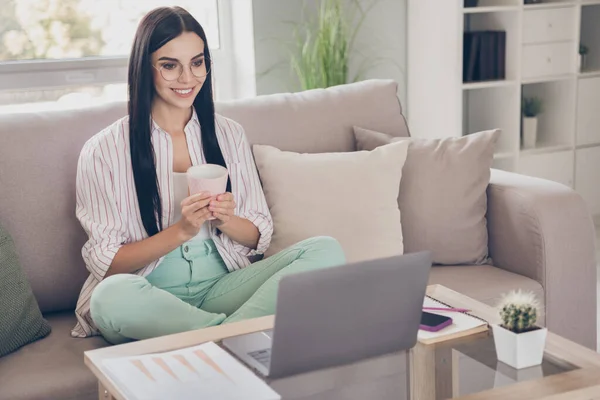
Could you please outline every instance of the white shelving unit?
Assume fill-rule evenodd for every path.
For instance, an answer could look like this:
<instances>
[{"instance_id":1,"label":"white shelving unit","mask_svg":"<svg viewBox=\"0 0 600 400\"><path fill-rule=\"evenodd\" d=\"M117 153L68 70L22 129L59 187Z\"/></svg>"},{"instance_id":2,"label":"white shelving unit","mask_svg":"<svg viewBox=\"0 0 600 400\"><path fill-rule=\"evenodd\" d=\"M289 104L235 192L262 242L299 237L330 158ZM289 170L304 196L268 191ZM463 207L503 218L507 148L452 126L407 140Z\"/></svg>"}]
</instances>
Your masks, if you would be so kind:
<instances>
[{"instance_id":1,"label":"white shelving unit","mask_svg":"<svg viewBox=\"0 0 600 400\"><path fill-rule=\"evenodd\" d=\"M412 133L417 137L455 137L499 127L503 131L494 158L494 167L501 169L557 181L575 189L585 198L593 215L600 216L600 0L543 1L535 4L523 4L523 0L479 0L476 7L464 7L465 0L408 0L408 118ZM506 32L505 49L505 78L501 80L463 82L464 32L500 29ZM522 98L536 95L543 100L543 112L538 117L538 140L535 148L523 149L521 136L522 118ZM589 52L583 67L579 65L579 44L587 45Z\"/></svg>"}]
</instances>

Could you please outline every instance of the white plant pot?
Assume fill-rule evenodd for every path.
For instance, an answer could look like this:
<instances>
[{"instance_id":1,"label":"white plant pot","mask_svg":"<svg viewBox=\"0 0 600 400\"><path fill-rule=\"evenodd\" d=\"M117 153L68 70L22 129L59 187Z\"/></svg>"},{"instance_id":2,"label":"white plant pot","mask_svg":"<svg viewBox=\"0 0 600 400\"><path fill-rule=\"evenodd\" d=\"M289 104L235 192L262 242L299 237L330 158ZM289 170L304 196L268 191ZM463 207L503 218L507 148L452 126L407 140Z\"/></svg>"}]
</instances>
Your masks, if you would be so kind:
<instances>
[{"instance_id":1,"label":"white plant pot","mask_svg":"<svg viewBox=\"0 0 600 400\"><path fill-rule=\"evenodd\" d=\"M523 333L517 334L502 327L500 325L492 324L493 333L496 351L498 360L514 368L519 369L540 365L542 362L546 341L547 333L547 328L543 328Z\"/></svg>"},{"instance_id":2,"label":"white plant pot","mask_svg":"<svg viewBox=\"0 0 600 400\"><path fill-rule=\"evenodd\" d=\"M530 149L536 147L537 139L537 131L538 121L537 117L523 117L523 148Z\"/></svg>"},{"instance_id":3,"label":"white plant pot","mask_svg":"<svg viewBox=\"0 0 600 400\"><path fill-rule=\"evenodd\" d=\"M580 72L582 72L583 62L583 55L579 54L577 60L577 70Z\"/></svg>"}]
</instances>

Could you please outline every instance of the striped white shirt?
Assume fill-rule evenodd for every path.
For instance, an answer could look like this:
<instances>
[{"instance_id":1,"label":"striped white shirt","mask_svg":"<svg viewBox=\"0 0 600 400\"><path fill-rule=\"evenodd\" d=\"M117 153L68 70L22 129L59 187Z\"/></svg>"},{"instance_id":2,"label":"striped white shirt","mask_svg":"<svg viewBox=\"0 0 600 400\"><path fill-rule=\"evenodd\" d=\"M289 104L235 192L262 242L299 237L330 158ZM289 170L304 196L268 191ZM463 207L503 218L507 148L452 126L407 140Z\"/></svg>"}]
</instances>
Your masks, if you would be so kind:
<instances>
[{"instance_id":1,"label":"striped white shirt","mask_svg":"<svg viewBox=\"0 0 600 400\"><path fill-rule=\"evenodd\" d=\"M128 117L123 117L88 140L82 148L78 164L76 182L76 215L89 238L82 250L83 259L90 275L83 285L75 311L78 322L71 332L72 337L86 337L100 334L90 316L90 299L93 290L104 277L119 248L125 244L139 241L147 237L141 218L137 200L129 147ZM230 272L250 265L249 256L263 254L269 246L273 230L273 224L253 159L249 143L240 124L217 114L215 118L216 135L228 169L231 181L231 188L236 204L235 214L249 220L259 229L260 235L257 249L248 248L234 241L210 224L210 235ZM151 138L154 147L159 190L162 201L163 228L169 226L174 222L175 210L179 205L174 203L172 142L170 136L153 121ZM184 129L192 165L206 163L201 144L200 124L194 109L192 117ZM162 257L134 273L146 277L163 261Z\"/></svg>"}]
</instances>

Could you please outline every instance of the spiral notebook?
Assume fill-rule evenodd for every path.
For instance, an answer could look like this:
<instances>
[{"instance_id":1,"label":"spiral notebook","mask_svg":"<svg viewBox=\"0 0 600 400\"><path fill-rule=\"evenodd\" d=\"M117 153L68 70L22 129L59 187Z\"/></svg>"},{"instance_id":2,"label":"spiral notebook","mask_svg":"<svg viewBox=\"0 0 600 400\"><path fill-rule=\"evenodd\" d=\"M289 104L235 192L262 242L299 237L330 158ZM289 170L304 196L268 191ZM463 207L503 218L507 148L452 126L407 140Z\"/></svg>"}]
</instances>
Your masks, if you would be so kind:
<instances>
[{"instance_id":1,"label":"spiral notebook","mask_svg":"<svg viewBox=\"0 0 600 400\"><path fill-rule=\"evenodd\" d=\"M487 331L490 328L488 322L478 317L468 313L452 311L428 311L428 312L451 317L454 323L436 332L431 332L423 330L418 330L418 342L425 344L431 344L462 337ZM423 306L428 307L451 308L449 305L437 300L430 296L425 296Z\"/></svg>"}]
</instances>

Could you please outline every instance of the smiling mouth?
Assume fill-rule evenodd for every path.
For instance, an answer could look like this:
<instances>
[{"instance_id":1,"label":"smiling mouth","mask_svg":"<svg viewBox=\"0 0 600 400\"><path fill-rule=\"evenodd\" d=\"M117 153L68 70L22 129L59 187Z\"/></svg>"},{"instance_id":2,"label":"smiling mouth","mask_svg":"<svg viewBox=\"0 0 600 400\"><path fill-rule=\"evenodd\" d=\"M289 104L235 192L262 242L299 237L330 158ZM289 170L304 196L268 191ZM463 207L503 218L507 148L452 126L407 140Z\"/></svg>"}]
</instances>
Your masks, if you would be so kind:
<instances>
[{"instance_id":1,"label":"smiling mouth","mask_svg":"<svg viewBox=\"0 0 600 400\"><path fill-rule=\"evenodd\" d=\"M171 89L174 91L179 94L184 95L188 94L192 92L193 88L190 88L186 89Z\"/></svg>"}]
</instances>

